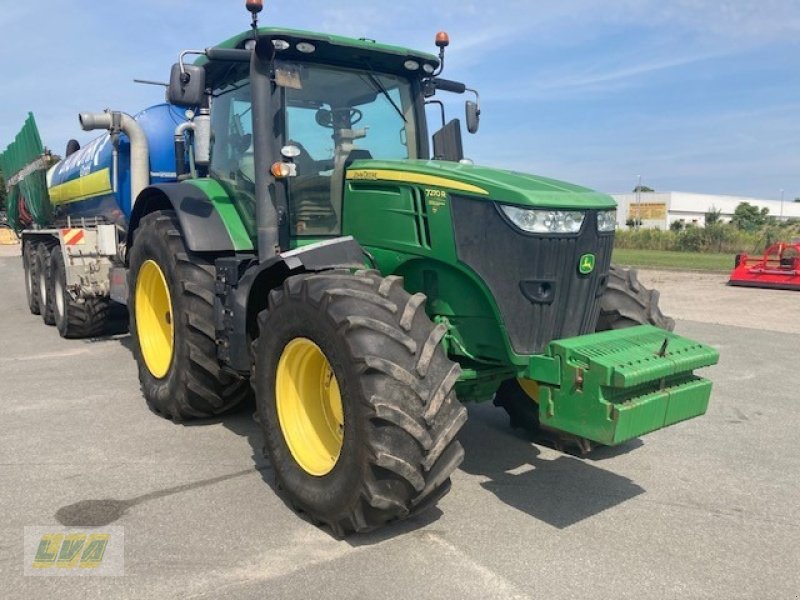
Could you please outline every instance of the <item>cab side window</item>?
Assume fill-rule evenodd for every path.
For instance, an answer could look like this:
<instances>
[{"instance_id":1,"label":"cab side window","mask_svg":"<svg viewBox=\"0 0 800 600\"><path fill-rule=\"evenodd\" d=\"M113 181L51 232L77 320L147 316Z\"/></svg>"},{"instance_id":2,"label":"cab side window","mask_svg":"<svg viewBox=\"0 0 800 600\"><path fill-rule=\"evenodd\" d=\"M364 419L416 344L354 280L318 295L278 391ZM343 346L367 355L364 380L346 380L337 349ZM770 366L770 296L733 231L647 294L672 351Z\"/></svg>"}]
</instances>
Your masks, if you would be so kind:
<instances>
[{"instance_id":1,"label":"cab side window","mask_svg":"<svg viewBox=\"0 0 800 600\"><path fill-rule=\"evenodd\" d=\"M217 92L213 99L211 108L213 139L210 175L219 182L233 199L247 227L254 233L255 227L255 169L252 120L252 106L249 83L245 81Z\"/></svg>"}]
</instances>

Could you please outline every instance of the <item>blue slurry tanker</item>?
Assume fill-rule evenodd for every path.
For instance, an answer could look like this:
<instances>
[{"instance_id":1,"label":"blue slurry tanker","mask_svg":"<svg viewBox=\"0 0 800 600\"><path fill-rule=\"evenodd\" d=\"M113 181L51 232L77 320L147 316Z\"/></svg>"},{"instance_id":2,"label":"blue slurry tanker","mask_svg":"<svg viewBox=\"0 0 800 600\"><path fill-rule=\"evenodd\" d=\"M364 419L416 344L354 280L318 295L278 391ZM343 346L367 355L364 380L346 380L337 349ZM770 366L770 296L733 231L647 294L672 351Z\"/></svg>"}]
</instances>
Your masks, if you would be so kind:
<instances>
[{"instance_id":1,"label":"blue slurry tanker","mask_svg":"<svg viewBox=\"0 0 800 600\"><path fill-rule=\"evenodd\" d=\"M71 142L69 148L72 152L50 169L47 175L50 201L53 207L52 215L54 220L66 218L98 218L126 229L133 205L131 159L131 144L127 134L106 132L82 148ZM148 165L147 181L152 184L174 182L177 178L175 165L174 132L177 127L186 121L185 110L165 103L149 108L134 116L133 120L141 130L147 143Z\"/></svg>"},{"instance_id":2,"label":"blue slurry tanker","mask_svg":"<svg viewBox=\"0 0 800 600\"><path fill-rule=\"evenodd\" d=\"M52 167L31 121L0 159L10 187L14 226L21 231L28 307L65 337L97 337L122 316L127 321L143 394L153 412L176 421L220 415L254 394L266 450L280 485L292 505L338 534L367 531L429 508L450 489L450 476L464 457L457 435L468 416L461 402L492 400L536 438L588 452L593 444L612 445L705 413L712 384L692 372L717 362L716 350L671 333L673 322L658 310L658 293L641 286L634 273L611 265L616 216L614 199L583 187L538 176L478 166L464 157L460 119L447 120L438 93L475 94L465 105L465 130L476 134L481 119L478 95L463 83L442 78L449 37L437 34L438 55L379 43L305 31L256 27L262 0L247 0L253 28L203 51L184 51L171 71L166 103L131 116L116 111L80 114L81 128L105 132L82 149L71 141L63 160ZM426 106L439 106L429 123Z\"/></svg>"}]
</instances>

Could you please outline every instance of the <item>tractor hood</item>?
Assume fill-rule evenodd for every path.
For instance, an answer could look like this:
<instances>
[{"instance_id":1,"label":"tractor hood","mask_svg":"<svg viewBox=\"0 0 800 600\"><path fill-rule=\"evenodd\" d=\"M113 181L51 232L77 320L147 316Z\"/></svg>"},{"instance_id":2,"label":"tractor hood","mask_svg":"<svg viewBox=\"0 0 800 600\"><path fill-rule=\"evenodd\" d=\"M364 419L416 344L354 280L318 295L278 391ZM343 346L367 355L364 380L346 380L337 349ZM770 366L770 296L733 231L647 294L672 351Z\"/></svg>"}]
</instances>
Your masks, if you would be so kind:
<instances>
[{"instance_id":1,"label":"tractor hood","mask_svg":"<svg viewBox=\"0 0 800 600\"><path fill-rule=\"evenodd\" d=\"M616 203L610 196L582 187L564 182L528 174L479 166L440 161L412 160L358 160L351 165L347 173L347 180L396 181L446 189L451 192L522 206L573 209L611 209L616 207Z\"/></svg>"}]
</instances>

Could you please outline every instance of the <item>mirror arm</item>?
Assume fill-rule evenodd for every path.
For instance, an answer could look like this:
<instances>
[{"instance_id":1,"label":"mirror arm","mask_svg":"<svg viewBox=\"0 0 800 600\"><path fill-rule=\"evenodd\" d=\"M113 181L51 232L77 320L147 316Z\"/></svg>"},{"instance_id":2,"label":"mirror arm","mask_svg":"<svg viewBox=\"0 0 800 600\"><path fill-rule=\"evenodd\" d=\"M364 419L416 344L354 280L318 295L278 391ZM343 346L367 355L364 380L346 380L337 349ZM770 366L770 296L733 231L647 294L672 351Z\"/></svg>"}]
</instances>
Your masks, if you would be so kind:
<instances>
[{"instance_id":1,"label":"mirror arm","mask_svg":"<svg viewBox=\"0 0 800 600\"><path fill-rule=\"evenodd\" d=\"M480 115L480 98L479 93L477 90L470 88L465 88L465 90L474 94L475 96L477 106L478 104L478 110Z\"/></svg>"},{"instance_id":2,"label":"mirror arm","mask_svg":"<svg viewBox=\"0 0 800 600\"><path fill-rule=\"evenodd\" d=\"M442 127L446 126L446 121L445 108L443 102L438 100L430 100L425 102L426 105L430 105L434 104L439 105L441 113Z\"/></svg>"},{"instance_id":3,"label":"mirror arm","mask_svg":"<svg viewBox=\"0 0 800 600\"><path fill-rule=\"evenodd\" d=\"M185 69L185 65L184 60L187 55L206 55L206 51L188 50L184 50L179 55L179 61L181 76L181 80L184 85L188 83L189 79Z\"/></svg>"}]
</instances>

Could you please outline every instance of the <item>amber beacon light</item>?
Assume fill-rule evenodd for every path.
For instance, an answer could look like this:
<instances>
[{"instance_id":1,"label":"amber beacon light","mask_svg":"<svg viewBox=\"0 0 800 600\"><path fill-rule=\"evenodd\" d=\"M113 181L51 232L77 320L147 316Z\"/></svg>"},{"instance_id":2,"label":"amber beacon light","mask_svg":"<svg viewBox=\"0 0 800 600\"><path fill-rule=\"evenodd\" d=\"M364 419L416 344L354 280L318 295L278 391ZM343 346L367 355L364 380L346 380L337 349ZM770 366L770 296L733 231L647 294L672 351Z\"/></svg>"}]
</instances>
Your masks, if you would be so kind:
<instances>
[{"instance_id":1,"label":"amber beacon light","mask_svg":"<svg viewBox=\"0 0 800 600\"><path fill-rule=\"evenodd\" d=\"M248 11L255 14L260 13L263 9L263 0L246 0L246 7Z\"/></svg>"}]
</instances>

